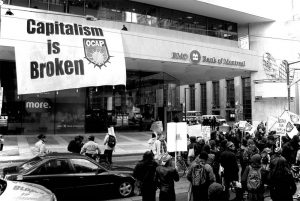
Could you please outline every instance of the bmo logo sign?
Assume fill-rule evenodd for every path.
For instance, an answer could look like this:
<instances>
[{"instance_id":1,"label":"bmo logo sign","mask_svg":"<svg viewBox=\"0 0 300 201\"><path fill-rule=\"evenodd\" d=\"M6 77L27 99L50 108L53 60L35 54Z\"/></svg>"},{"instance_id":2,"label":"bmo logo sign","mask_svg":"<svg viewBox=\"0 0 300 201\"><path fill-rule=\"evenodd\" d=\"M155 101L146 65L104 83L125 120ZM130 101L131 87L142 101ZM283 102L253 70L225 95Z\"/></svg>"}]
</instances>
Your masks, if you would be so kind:
<instances>
[{"instance_id":1,"label":"bmo logo sign","mask_svg":"<svg viewBox=\"0 0 300 201\"><path fill-rule=\"evenodd\" d=\"M51 104L49 99L39 98L28 98L25 102L25 107L28 113L29 112L47 112L51 109Z\"/></svg>"}]
</instances>

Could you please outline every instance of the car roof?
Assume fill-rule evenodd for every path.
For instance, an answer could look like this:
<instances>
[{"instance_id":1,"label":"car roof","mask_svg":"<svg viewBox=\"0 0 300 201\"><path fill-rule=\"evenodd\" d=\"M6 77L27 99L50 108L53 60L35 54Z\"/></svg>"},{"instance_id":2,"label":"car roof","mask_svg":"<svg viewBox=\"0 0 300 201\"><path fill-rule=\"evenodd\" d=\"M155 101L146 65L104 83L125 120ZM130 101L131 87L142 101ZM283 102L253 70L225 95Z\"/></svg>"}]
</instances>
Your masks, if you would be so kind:
<instances>
[{"instance_id":1,"label":"car roof","mask_svg":"<svg viewBox=\"0 0 300 201\"><path fill-rule=\"evenodd\" d=\"M48 158L87 158L86 156L74 153L63 153L53 152L39 157L44 159Z\"/></svg>"}]
</instances>

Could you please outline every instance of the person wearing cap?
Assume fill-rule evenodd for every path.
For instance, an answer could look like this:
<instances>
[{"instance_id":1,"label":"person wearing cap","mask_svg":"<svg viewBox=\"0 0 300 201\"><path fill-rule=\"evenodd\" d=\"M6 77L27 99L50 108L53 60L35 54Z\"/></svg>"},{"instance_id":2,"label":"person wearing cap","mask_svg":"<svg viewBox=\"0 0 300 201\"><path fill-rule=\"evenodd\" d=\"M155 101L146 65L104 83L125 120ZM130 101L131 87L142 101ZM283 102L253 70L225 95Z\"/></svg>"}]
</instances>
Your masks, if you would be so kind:
<instances>
[{"instance_id":1,"label":"person wearing cap","mask_svg":"<svg viewBox=\"0 0 300 201\"><path fill-rule=\"evenodd\" d=\"M226 145L226 147L225 151L222 152L220 158L220 163L221 165L224 169L224 182L227 198L229 198L229 190L231 182L240 180L239 179L239 174L238 176L239 170L239 169L236 156L234 152L235 151L235 147L233 143L234 142L228 141Z\"/></svg>"},{"instance_id":2,"label":"person wearing cap","mask_svg":"<svg viewBox=\"0 0 300 201\"><path fill-rule=\"evenodd\" d=\"M92 135L88 137L88 142L87 142L83 145L81 149L80 154L88 156L93 159L95 160L98 154L99 155L101 152L101 150L99 145L95 142L94 141L94 136Z\"/></svg>"},{"instance_id":3,"label":"person wearing cap","mask_svg":"<svg viewBox=\"0 0 300 201\"><path fill-rule=\"evenodd\" d=\"M174 180L175 182L179 181L179 175L176 169L173 161L171 156L169 155L167 156L162 158L162 164L156 168L155 180L159 187L160 191L159 196L159 200L162 201L175 201L176 199L175 189L174 184Z\"/></svg>"},{"instance_id":4,"label":"person wearing cap","mask_svg":"<svg viewBox=\"0 0 300 201\"><path fill-rule=\"evenodd\" d=\"M136 184L137 182L139 186L141 191L142 199L144 201L155 201L156 199L156 194L157 186L155 182L155 175L156 169L158 165L155 161L153 157L153 153L150 151L146 151L143 155L143 159L137 163L137 164L134 169L133 174L133 176L136 180Z\"/></svg>"},{"instance_id":5,"label":"person wearing cap","mask_svg":"<svg viewBox=\"0 0 300 201\"><path fill-rule=\"evenodd\" d=\"M273 171L273 170L276 165L278 161L278 160L282 159L286 159L281 155L282 153L282 148L278 147L276 147L274 151L274 153L271 157L269 166L269 170L270 172Z\"/></svg>"},{"instance_id":6,"label":"person wearing cap","mask_svg":"<svg viewBox=\"0 0 300 201\"><path fill-rule=\"evenodd\" d=\"M32 151L35 157L36 156L42 156L50 152L46 147L46 143L45 145L46 140L46 136L44 134L40 134L37 136L38 140L35 144L32 150Z\"/></svg>"}]
</instances>

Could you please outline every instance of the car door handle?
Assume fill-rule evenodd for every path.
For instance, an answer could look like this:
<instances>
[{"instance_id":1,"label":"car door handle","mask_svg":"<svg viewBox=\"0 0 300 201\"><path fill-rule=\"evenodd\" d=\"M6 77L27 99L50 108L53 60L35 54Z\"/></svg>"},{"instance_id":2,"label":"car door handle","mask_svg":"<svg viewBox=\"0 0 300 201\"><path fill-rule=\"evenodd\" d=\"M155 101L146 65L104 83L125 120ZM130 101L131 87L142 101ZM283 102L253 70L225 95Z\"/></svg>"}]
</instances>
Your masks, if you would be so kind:
<instances>
[{"instance_id":1,"label":"car door handle","mask_svg":"<svg viewBox=\"0 0 300 201\"><path fill-rule=\"evenodd\" d=\"M84 179L84 177L79 177L80 179Z\"/></svg>"},{"instance_id":2,"label":"car door handle","mask_svg":"<svg viewBox=\"0 0 300 201\"><path fill-rule=\"evenodd\" d=\"M50 181L50 179L42 179L45 181Z\"/></svg>"}]
</instances>

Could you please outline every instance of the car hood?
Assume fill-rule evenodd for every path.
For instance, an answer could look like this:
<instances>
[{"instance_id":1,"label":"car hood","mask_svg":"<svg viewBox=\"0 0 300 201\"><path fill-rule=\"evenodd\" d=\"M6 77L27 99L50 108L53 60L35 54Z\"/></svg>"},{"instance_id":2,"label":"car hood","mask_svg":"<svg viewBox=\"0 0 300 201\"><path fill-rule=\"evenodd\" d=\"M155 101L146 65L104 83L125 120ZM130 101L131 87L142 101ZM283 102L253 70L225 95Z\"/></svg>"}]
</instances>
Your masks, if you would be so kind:
<instances>
[{"instance_id":1,"label":"car hood","mask_svg":"<svg viewBox=\"0 0 300 201\"><path fill-rule=\"evenodd\" d=\"M0 196L0 200L11 201L22 201L26 200L37 201L56 201L55 195L49 190L44 187L40 185L30 183L22 182L11 181L7 181L7 186L4 192Z\"/></svg>"},{"instance_id":2,"label":"car hood","mask_svg":"<svg viewBox=\"0 0 300 201\"><path fill-rule=\"evenodd\" d=\"M129 167L119 166L112 166L109 170L110 173L119 174L131 175L131 177L133 173L133 169Z\"/></svg>"}]
</instances>

